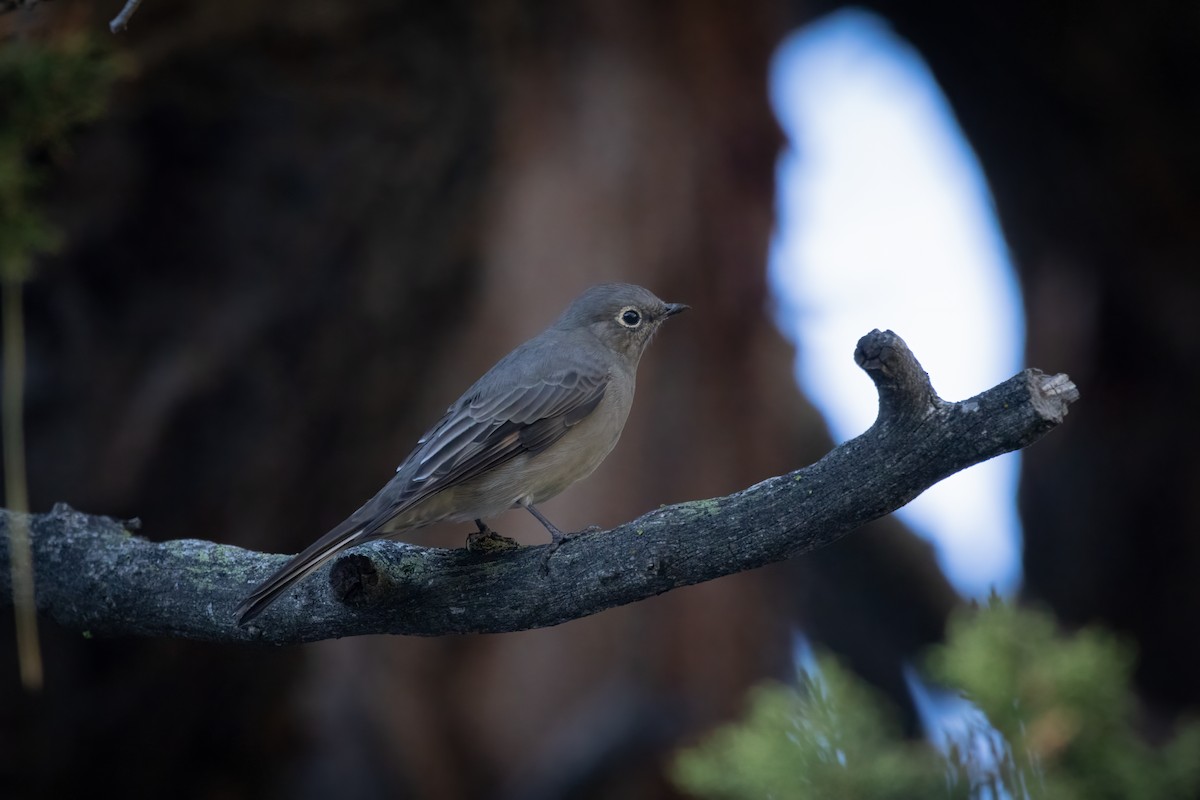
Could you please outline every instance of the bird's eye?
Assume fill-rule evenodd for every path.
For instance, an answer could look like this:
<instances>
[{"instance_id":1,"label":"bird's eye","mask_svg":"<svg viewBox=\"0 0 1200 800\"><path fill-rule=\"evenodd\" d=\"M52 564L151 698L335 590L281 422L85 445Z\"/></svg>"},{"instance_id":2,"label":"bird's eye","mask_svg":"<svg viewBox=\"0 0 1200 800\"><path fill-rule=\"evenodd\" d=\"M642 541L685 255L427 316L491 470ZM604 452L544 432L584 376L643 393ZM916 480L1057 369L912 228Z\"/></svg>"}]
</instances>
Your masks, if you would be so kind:
<instances>
[{"instance_id":1,"label":"bird's eye","mask_svg":"<svg viewBox=\"0 0 1200 800\"><path fill-rule=\"evenodd\" d=\"M642 320L642 316L638 310L632 307L625 307L619 314L618 319L622 325L628 328L634 328L638 327Z\"/></svg>"}]
</instances>

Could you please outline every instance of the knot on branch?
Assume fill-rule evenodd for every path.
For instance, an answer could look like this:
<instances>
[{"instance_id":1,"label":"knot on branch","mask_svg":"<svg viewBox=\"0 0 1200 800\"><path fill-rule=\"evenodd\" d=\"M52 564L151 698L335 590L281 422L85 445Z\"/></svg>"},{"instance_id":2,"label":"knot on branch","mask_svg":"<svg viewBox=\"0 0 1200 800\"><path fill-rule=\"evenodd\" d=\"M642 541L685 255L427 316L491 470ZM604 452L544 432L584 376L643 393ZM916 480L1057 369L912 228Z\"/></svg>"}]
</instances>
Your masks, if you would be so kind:
<instances>
[{"instance_id":1,"label":"knot on branch","mask_svg":"<svg viewBox=\"0 0 1200 800\"><path fill-rule=\"evenodd\" d=\"M382 595L386 594L391 583L380 573L371 557L358 553L350 553L337 560L331 567L329 579L332 592L337 600L352 608L363 608L374 604Z\"/></svg>"},{"instance_id":2,"label":"knot on branch","mask_svg":"<svg viewBox=\"0 0 1200 800\"><path fill-rule=\"evenodd\" d=\"M377 606L384 601L403 602L412 600L419 595L424 574L430 569L429 561L439 562L445 558L466 555L450 552L432 550L401 542L378 541L337 556L330 567L329 580L330 589L336 600L352 608L359 610Z\"/></svg>"}]
</instances>

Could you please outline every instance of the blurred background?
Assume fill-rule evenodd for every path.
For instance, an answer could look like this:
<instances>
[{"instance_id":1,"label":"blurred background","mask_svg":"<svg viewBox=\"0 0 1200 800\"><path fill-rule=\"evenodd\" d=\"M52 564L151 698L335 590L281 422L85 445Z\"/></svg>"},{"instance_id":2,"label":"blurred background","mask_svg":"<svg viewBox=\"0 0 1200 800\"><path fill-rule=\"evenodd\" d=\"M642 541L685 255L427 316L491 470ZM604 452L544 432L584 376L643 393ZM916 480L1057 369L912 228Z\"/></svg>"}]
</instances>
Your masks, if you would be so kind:
<instances>
[{"instance_id":1,"label":"blurred background","mask_svg":"<svg viewBox=\"0 0 1200 800\"><path fill-rule=\"evenodd\" d=\"M1200 537L1197 533L1196 371L1200 197L1200 5L1103 3L801 2L327 2L213 4L146 0L127 33L111 38L105 26L121 5L62 0L0 15L1 46L92 34L125 65L103 116L71 135L69 156L50 163L38 199L63 237L27 286L27 455L33 509L64 501L89 512L140 518L150 539L197 537L280 553L297 551L372 495L448 402L511 347L540 330L586 285L627 279L696 309L657 339L642 365L638 398L621 443L600 470L544 508L562 528L617 524L661 504L725 494L809 462L871 423L875 393L851 365L855 340L873 327L891 327L907 339L944 397L961 400L1028 366L1069 373L1084 395L1063 427L1023 454L957 475L900 519L886 519L811 557L681 590L544 631L431 639L372 637L277 649L134 640L98 641L43 625L47 689L33 697L20 691L9 614L0 623L0 781L15 798L111 793L192 797L653 798L677 796L662 773L671 752L740 713L748 686L793 674L797 634L830 649L904 708L910 732L919 731L905 666L940 635L951 608L992 588L1049 606L1067 626L1103 621L1136 643L1140 727L1153 739L1200 701ZM546 536L530 515L509 512L494 527L533 544ZM414 536L419 543L459 547L468 530L453 526Z\"/></svg>"}]
</instances>

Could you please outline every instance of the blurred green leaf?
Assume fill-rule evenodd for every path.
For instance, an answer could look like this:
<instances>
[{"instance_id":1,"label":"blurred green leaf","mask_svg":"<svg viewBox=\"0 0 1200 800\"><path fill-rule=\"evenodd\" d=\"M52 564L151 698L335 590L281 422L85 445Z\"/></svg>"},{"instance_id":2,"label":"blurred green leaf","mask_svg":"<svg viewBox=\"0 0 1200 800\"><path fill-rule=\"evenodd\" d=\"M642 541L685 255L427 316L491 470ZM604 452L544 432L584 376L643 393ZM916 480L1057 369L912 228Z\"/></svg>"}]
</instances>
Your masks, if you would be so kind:
<instances>
[{"instance_id":1,"label":"blurred green leaf","mask_svg":"<svg viewBox=\"0 0 1200 800\"><path fill-rule=\"evenodd\" d=\"M1068 636L1059 632L1051 615L1017 608L993 598L985 609L960 613L950 621L946 645L935 649L929 660L930 674L937 680L962 688L1010 744L1014 758L1023 775L1037 778L1029 796L1055 800L1125 798L1152 800L1193 796L1200 785L1200 725L1184 726L1171 746L1157 751L1144 742L1133 727L1134 698L1131 689L1135 652L1106 630L1090 626Z\"/></svg>"},{"instance_id":2,"label":"blurred green leaf","mask_svg":"<svg viewBox=\"0 0 1200 800\"><path fill-rule=\"evenodd\" d=\"M944 755L926 744L903 739L883 701L829 657L818 657L819 677L802 674L797 686L765 685L751 693L746 720L723 728L677 757L673 774L678 785L698 797L737 800L741 798L1027 798L1041 800L1169 799L1195 797L1200 788L1200 724L1184 725L1168 745L1157 749L1144 742L1133 727L1134 697L1130 687L1135 654L1107 631L1091 628L1064 636L1049 615L1008 605L994 597L985 608L961 612L951 620L945 645L932 649L928 672L936 680L959 689L987 718L967 725L966 740L952 744Z\"/></svg>"},{"instance_id":3,"label":"blurred green leaf","mask_svg":"<svg viewBox=\"0 0 1200 800\"><path fill-rule=\"evenodd\" d=\"M35 196L47 164L59 163L69 154L68 134L79 125L98 116L103 111L109 89L118 72L117 62L84 37L69 37L59 42L9 41L0 46L0 278L7 281L27 280L36 255L54 250L60 243L59 234L35 205Z\"/></svg>"},{"instance_id":4,"label":"blurred green leaf","mask_svg":"<svg viewBox=\"0 0 1200 800\"><path fill-rule=\"evenodd\" d=\"M903 740L893 713L874 692L829 658L820 658L820 678L802 673L797 687L774 684L760 686L751 693L747 720L724 728L697 747L679 755L673 774L680 787L699 796L718 798L845 798L849 800L860 798L969 797L965 786L950 787L943 761L930 746Z\"/></svg>"}]
</instances>

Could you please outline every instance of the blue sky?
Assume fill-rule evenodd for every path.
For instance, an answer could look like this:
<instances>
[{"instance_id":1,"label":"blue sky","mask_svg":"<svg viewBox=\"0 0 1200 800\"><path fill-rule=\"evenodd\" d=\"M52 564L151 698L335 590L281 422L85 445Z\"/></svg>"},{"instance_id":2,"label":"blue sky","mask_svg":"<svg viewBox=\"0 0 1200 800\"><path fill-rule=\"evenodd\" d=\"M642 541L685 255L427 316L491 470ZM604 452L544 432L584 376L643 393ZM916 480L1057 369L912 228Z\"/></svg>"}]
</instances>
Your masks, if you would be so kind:
<instances>
[{"instance_id":1,"label":"blue sky","mask_svg":"<svg viewBox=\"0 0 1200 800\"><path fill-rule=\"evenodd\" d=\"M772 101L792 146L779 163L779 223L770 261L780 327L797 345L796 377L821 410L838 442L856 436L872 424L877 410L874 387L851 358L858 338L874 328L893 329L911 346L943 398L960 401L1006 379L1021 369L1024 327L1017 285L981 169L930 72L917 53L876 16L851 10L834 13L802 29L781 45L772 68ZM1020 581L1020 530L1014 501L1019 456L1012 453L950 477L898 512L905 521L934 544L943 569L961 594L982 598L993 586L1003 593L1014 591Z\"/></svg>"}]
</instances>

